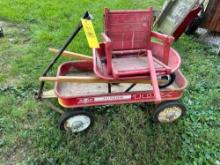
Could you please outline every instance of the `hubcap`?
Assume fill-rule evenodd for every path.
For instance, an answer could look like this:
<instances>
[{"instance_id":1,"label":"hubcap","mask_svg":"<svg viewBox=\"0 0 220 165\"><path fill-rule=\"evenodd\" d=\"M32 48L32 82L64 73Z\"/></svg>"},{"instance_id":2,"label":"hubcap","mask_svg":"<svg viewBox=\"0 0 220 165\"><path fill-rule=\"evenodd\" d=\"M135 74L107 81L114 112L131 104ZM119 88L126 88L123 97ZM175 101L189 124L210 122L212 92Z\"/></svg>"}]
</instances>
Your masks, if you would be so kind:
<instances>
[{"instance_id":1,"label":"hubcap","mask_svg":"<svg viewBox=\"0 0 220 165\"><path fill-rule=\"evenodd\" d=\"M68 132L68 130L73 132L74 133L80 132L85 130L89 127L91 123L91 119L88 116L84 115L76 115L78 116L74 116L70 118L65 122L64 126L65 130L67 130Z\"/></svg>"},{"instance_id":2,"label":"hubcap","mask_svg":"<svg viewBox=\"0 0 220 165\"><path fill-rule=\"evenodd\" d=\"M182 114L182 109L180 107L174 106L173 107L169 107L164 109L163 111L159 113L158 118L159 122L164 123L172 122L178 119Z\"/></svg>"}]
</instances>

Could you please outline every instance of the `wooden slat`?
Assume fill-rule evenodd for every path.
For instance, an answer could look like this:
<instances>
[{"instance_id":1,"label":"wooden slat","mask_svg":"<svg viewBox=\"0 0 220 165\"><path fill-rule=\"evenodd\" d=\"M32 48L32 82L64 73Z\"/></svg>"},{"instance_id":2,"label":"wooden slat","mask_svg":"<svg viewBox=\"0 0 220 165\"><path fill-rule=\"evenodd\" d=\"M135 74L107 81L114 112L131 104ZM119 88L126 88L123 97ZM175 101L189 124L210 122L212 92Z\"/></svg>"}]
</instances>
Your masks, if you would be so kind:
<instances>
[{"instance_id":1,"label":"wooden slat","mask_svg":"<svg viewBox=\"0 0 220 165\"><path fill-rule=\"evenodd\" d=\"M55 81L60 82L64 82L81 83L135 83L146 84L144 83L148 84L151 83L149 82L151 81L146 78L147 79L139 79L123 80L108 80L100 79L99 77L93 76L59 76L55 77L40 77L40 81L48 81L57 82ZM159 81L162 83L165 81L161 80Z\"/></svg>"},{"instance_id":2,"label":"wooden slat","mask_svg":"<svg viewBox=\"0 0 220 165\"><path fill-rule=\"evenodd\" d=\"M114 50L118 50L133 49L141 49L145 47L146 45L144 41L137 41L136 39L136 41L132 43L131 41L122 41L124 42L120 41L116 41L112 43Z\"/></svg>"},{"instance_id":3,"label":"wooden slat","mask_svg":"<svg viewBox=\"0 0 220 165\"><path fill-rule=\"evenodd\" d=\"M133 40L131 39L138 40L144 40L146 41L147 39L146 30L144 31L138 31L132 32L134 31L130 32L132 31L128 32L130 31L122 32L109 32L109 37L110 35L113 40L114 38L114 41L121 41L123 37L123 40Z\"/></svg>"},{"instance_id":4,"label":"wooden slat","mask_svg":"<svg viewBox=\"0 0 220 165\"><path fill-rule=\"evenodd\" d=\"M144 31L146 35L147 31L147 27L146 24L142 23L137 23L135 24L112 24L110 25L110 29L109 29L111 33L130 32L135 32Z\"/></svg>"},{"instance_id":5,"label":"wooden slat","mask_svg":"<svg viewBox=\"0 0 220 165\"><path fill-rule=\"evenodd\" d=\"M82 54L68 51L64 51L62 55L66 57L69 57L82 60L92 60L92 57ZM54 53L58 53L60 51L57 49L53 48L49 48L49 51Z\"/></svg>"},{"instance_id":6,"label":"wooden slat","mask_svg":"<svg viewBox=\"0 0 220 165\"><path fill-rule=\"evenodd\" d=\"M143 23L147 21L147 14L148 14L146 10L145 12L141 13L142 12L138 12L122 13L117 13L111 12L110 15L110 20L111 24L116 24L127 23L125 24L130 23Z\"/></svg>"},{"instance_id":7,"label":"wooden slat","mask_svg":"<svg viewBox=\"0 0 220 165\"><path fill-rule=\"evenodd\" d=\"M201 26L204 28L211 30L211 31L220 32L220 1L218 0L210 0L204 15L205 15L204 18L203 22Z\"/></svg>"}]
</instances>

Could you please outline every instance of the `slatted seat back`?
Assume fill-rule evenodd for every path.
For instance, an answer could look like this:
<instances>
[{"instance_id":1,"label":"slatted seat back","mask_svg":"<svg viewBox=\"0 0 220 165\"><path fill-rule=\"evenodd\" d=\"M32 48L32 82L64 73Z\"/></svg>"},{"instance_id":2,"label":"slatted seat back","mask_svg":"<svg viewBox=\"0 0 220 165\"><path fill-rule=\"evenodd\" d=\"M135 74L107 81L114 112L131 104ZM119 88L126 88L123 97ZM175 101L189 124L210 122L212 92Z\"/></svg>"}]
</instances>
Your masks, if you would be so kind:
<instances>
[{"instance_id":1,"label":"slatted seat back","mask_svg":"<svg viewBox=\"0 0 220 165\"><path fill-rule=\"evenodd\" d=\"M150 8L146 10L123 10L119 11L119 10L116 11L105 8L104 23L104 30L108 37L111 39L112 43L112 50L116 51L119 50L125 50L144 49L148 49L150 45L151 32L153 20L153 12L152 8Z\"/></svg>"}]
</instances>

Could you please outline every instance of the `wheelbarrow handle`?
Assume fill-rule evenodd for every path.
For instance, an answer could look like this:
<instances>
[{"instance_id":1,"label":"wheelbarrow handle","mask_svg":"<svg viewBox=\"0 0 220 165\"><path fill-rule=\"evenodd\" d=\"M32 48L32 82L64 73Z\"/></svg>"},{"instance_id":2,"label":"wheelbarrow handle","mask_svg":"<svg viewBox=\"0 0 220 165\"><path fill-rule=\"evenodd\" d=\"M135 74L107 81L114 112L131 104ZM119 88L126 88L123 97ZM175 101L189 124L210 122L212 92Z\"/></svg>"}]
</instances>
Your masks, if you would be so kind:
<instances>
[{"instance_id":1,"label":"wheelbarrow handle","mask_svg":"<svg viewBox=\"0 0 220 165\"><path fill-rule=\"evenodd\" d=\"M50 63L43 73L42 76L47 76L47 74L60 57L64 51L76 36L82 28L82 26L81 19L79 23L72 33L68 38L62 48L58 51L57 56L55 56L55 57ZM45 83L45 81L41 81L40 84L39 90L38 91L35 95L36 99L41 99L42 94ZM91 19L91 16L88 11L86 13L85 11L83 18L86 19Z\"/></svg>"}]
</instances>

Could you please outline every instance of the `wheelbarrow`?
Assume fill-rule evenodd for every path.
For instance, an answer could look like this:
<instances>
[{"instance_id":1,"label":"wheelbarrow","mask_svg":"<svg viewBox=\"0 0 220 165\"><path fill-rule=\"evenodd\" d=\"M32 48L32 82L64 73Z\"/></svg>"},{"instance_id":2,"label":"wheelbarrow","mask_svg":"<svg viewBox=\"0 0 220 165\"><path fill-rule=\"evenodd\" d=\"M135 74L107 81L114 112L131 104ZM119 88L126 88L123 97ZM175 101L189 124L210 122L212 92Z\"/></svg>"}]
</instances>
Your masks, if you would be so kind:
<instances>
[{"instance_id":1,"label":"wheelbarrow","mask_svg":"<svg viewBox=\"0 0 220 165\"><path fill-rule=\"evenodd\" d=\"M155 68L155 61L157 62L153 56L152 52L154 53L162 50L161 49L157 50L158 46L159 48L163 47L155 43L155 46L150 45L151 50L147 49L145 56L148 60L148 70L143 72L137 76L132 73L132 76L126 74L122 76L120 75L106 74L104 78L96 70L97 65L96 54L94 54L95 48L93 51L93 58L82 54L65 51L66 48L82 27L80 22L78 26L74 31L65 44L60 50L50 49L52 51L58 53L57 55L45 71L43 75L40 79L41 83L40 88L36 96L38 99L57 98L60 105L66 109L64 111L50 104L50 107L54 110L62 114L59 121L59 127L61 130L70 131L74 133L85 131L94 124L94 113L92 113L90 107L106 105L113 105L135 103L156 103L156 108L151 116L155 122L166 123L174 122L178 119L185 113L186 109L184 105L178 101L182 96L184 90L187 86L187 81L181 72L178 67L169 69L167 73L167 66L161 73L161 69ZM71 61L61 64L58 69L56 77L48 77L47 73L57 61L61 55L73 57L79 59L75 61ZM51 81L55 83L54 89L49 91L44 92L43 89L45 81ZM175 74L175 78L171 85L169 79L160 77L165 75L169 73ZM168 81L169 85L164 88L159 88L159 85L167 84ZM176 53L173 49L169 49L169 54ZM84 18L90 19L89 14L85 13ZM178 54L176 60L180 63Z\"/></svg>"}]
</instances>

